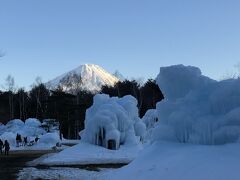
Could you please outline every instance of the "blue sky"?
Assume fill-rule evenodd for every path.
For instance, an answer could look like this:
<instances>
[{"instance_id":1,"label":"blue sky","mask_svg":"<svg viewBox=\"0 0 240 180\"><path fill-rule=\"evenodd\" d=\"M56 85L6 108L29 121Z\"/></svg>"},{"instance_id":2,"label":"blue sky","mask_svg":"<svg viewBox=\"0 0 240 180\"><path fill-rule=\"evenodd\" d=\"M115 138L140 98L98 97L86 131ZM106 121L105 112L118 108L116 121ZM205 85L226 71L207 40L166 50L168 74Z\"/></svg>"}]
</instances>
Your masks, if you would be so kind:
<instances>
[{"instance_id":1,"label":"blue sky","mask_svg":"<svg viewBox=\"0 0 240 180\"><path fill-rule=\"evenodd\" d=\"M0 84L4 84L4 80L8 74L14 76L17 85L29 87L38 75L45 81L49 80L84 63L92 63L100 65L108 71L113 72L117 69L124 75L128 77L136 77L155 78L159 71L160 66L176 64L194 65L200 67L203 73L211 78L218 79L234 70L233 66L240 62L240 1L236 0L123 0L45 0L38 1L29 0L0 0L0 49L6 53L0 62Z\"/></svg>"}]
</instances>

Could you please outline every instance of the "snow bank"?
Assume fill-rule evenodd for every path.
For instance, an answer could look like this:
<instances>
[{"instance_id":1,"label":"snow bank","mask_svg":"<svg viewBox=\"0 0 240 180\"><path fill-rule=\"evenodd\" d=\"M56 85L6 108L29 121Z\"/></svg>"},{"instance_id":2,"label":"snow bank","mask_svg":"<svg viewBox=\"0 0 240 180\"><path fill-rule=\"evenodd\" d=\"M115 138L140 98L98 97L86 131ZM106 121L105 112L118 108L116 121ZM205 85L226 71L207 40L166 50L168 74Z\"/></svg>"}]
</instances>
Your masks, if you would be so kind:
<instances>
[{"instance_id":1,"label":"snow bank","mask_svg":"<svg viewBox=\"0 0 240 180\"><path fill-rule=\"evenodd\" d=\"M186 143L215 144L221 144L235 142L239 139L240 135L240 79L231 79L218 82L206 77L202 75L200 69L190 66L176 65L174 66L164 67L160 68L160 73L157 78L157 82L165 96L165 100L157 104L158 117L160 122L156 128L154 139L164 139L162 140L170 139L174 141Z\"/></svg>"},{"instance_id":2,"label":"snow bank","mask_svg":"<svg viewBox=\"0 0 240 180\"><path fill-rule=\"evenodd\" d=\"M148 130L154 127L155 127L155 125L158 121L157 111L154 109L149 109L145 114L142 119L143 122L145 123L146 127Z\"/></svg>"},{"instance_id":3,"label":"snow bank","mask_svg":"<svg viewBox=\"0 0 240 180\"><path fill-rule=\"evenodd\" d=\"M116 150L120 144L135 144L139 143L139 138L136 136L142 136L145 132L144 124L139 120L138 115L137 100L131 96L125 96L122 98L112 97L111 99L108 95L102 94L97 94L94 98L93 106L89 108L86 113L85 125L85 129L80 133L82 140L89 143L98 145L108 147L109 141L107 140L114 140L116 143Z\"/></svg>"},{"instance_id":4,"label":"snow bank","mask_svg":"<svg viewBox=\"0 0 240 180\"><path fill-rule=\"evenodd\" d=\"M42 135L39 140L39 143L42 144L51 145L55 146L56 144L57 143L61 141L58 133L47 133L43 135Z\"/></svg>"},{"instance_id":5,"label":"snow bank","mask_svg":"<svg viewBox=\"0 0 240 180\"><path fill-rule=\"evenodd\" d=\"M41 122L37 119L33 118L30 118L25 121L25 125L29 127L40 127L41 126Z\"/></svg>"},{"instance_id":6,"label":"snow bank","mask_svg":"<svg viewBox=\"0 0 240 180\"><path fill-rule=\"evenodd\" d=\"M19 127L24 126L24 122L22 120L18 119L12 119L14 120L10 120L6 125L7 127L16 126L21 126Z\"/></svg>"},{"instance_id":7,"label":"snow bank","mask_svg":"<svg viewBox=\"0 0 240 180\"><path fill-rule=\"evenodd\" d=\"M6 130L6 129L5 125L0 122L0 135L4 133Z\"/></svg>"},{"instance_id":8,"label":"snow bank","mask_svg":"<svg viewBox=\"0 0 240 180\"><path fill-rule=\"evenodd\" d=\"M17 133L21 135L22 136L26 137L27 136L32 136L34 137L45 134L46 132L45 130L39 127L24 126L23 128L18 130Z\"/></svg>"},{"instance_id":9,"label":"snow bank","mask_svg":"<svg viewBox=\"0 0 240 180\"><path fill-rule=\"evenodd\" d=\"M6 126L6 130L7 132L11 132L15 133L20 129L23 127L24 127L24 122L22 120L18 119L15 119L10 121L6 124L5 128Z\"/></svg>"},{"instance_id":10,"label":"snow bank","mask_svg":"<svg viewBox=\"0 0 240 180\"><path fill-rule=\"evenodd\" d=\"M134 144L133 146L125 145L121 146L118 150L110 150L100 146L93 145L88 143L80 142L79 144L72 147L66 149L52 156L49 156L44 159L39 159L41 160L37 163L39 164L50 165L75 165L96 164L109 164L128 163L135 159L136 157L142 149L142 147L140 144L136 146Z\"/></svg>"},{"instance_id":11,"label":"snow bank","mask_svg":"<svg viewBox=\"0 0 240 180\"><path fill-rule=\"evenodd\" d=\"M30 118L25 121L25 125L20 129L16 132L19 134L23 136L32 136L34 137L45 134L47 132L41 127L41 123L38 119Z\"/></svg>"},{"instance_id":12,"label":"snow bank","mask_svg":"<svg viewBox=\"0 0 240 180\"><path fill-rule=\"evenodd\" d=\"M2 123L0 126L0 138L3 140L8 140L12 149L16 150L21 149L21 150L26 149L48 149L56 145L57 142L60 142L58 130L52 133L46 133L46 132L43 127L42 129L42 124L38 119L30 118L25 121L25 124L22 120L18 119L12 120L8 122L5 126ZM27 137L28 142L33 141L34 141L36 137L40 137L39 142L30 147L17 147L16 149L16 134L20 134L23 141L23 137Z\"/></svg>"},{"instance_id":13,"label":"snow bank","mask_svg":"<svg viewBox=\"0 0 240 180\"><path fill-rule=\"evenodd\" d=\"M208 146L188 144L172 143L164 143L158 142L147 148L142 151L139 155L133 162L126 166L120 169L105 174L105 177L102 177L102 179L107 180L112 180L133 179L144 180L148 179L155 180L161 179L166 180L176 180L180 179L189 180L224 180L228 179L235 180L239 180L240 176L240 172L238 167L240 166L240 158L239 154L240 150L240 144L230 144L218 146Z\"/></svg>"},{"instance_id":14,"label":"snow bank","mask_svg":"<svg viewBox=\"0 0 240 180\"><path fill-rule=\"evenodd\" d=\"M5 125L7 126L1 125L0 128L0 135L4 133L5 132L11 132L15 134L20 134L22 136L38 136L46 133L46 131L42 128L41 127L41 122L39 120L32 118L25 120L25 124L22 120L18 119L15 119L10 121Z\"/></svg>"},{"instance_id":15,"label":"snow bank","mask_svg":"<svg viewBox=\"0 0 240 180\"><path fill-rule=\"evenodd\" d=\"M153 134L155 126L157 125L159 120L158 121L158 117L157 110L155 109L149 109L145 114L142 119L142 122L145 123L146 128L146 132L144 137L144 141L146 142L154 140L153 139Z\"/></svg>"},{"instance_id":16,"label":"snow bank","mask_svg":"<svg viewBox=\"0 0 240 180\"><path fill-rule=\"evenodd\" d=\"M146 130L146 126L140 119L139 121L135 123L134 128L136 136L138 136L142 138L144 137Z\"/></svg>"},{"instance_id":17,"label":"snow bank","mask_svg":"<svg viewBox=\"0 0 240 180\"><path fill-rule=\"evenodd\" d=\"M11 132L4 132L0 137L0 139L4 142L6 139L8 141L11 147L16 146L16 134L15 134Z\"/></svg>"}]
</instances>

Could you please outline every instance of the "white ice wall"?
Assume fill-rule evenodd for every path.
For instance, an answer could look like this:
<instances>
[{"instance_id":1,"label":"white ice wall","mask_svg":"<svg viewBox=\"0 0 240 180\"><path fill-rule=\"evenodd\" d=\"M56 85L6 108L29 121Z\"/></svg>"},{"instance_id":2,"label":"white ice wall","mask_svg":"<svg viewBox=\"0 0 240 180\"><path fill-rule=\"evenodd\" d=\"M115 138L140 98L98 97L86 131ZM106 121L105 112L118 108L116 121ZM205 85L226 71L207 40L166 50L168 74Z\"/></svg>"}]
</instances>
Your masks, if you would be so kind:
<instances>
[{"instance_id":1,"label":"white ice wall","mask_svg":"<svg viewBox=\"0 0 240 180\"><path fill-rule=\"evenodd\" d=\"M240 133L240 79L231 79L218 82L202 75L200 69L190 66L176 65L174 66L164 67L160 69L160 73L157 78L157 83L165 96L165 100L158 103L157 108L158 115L160 122L155 133L155 138L160 139L166 139L185 143L216 144L221 144L235 142L238 140ZM162 129L162 133L158 130Z\"/></svg>"}]
</instances>

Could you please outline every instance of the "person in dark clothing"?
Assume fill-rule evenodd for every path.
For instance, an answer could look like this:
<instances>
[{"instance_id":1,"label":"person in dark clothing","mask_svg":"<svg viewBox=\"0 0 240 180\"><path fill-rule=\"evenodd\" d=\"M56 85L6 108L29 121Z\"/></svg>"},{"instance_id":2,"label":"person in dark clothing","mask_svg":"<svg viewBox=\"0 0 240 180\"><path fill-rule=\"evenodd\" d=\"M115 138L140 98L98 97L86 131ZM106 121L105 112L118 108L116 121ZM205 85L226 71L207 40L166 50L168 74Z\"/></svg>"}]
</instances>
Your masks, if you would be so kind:
<instances>
[{"instance_id":1,"label":"person in dark clothing","mask_svg":"<svg viewBox=\"0 0 240 180\"><path fill-rule=\"evenodd\" d=\"M19 146L19 142L20 144L19 140L19 136L21 135L17 134L16 137L16 144L18 148Z\"/></svg>"},{"instance_id":2,"label":"person in dark clothing","mask_svg":"<svg viewBox=\"0 0 240 180\"><path fill-rule=\"evenodd\" d=\"M0 152L2 155L3 151L3 145L4 145L2 140L0 138Z\"/></svg>"},{"instance_id":3,"label":"person in dark clothing","mask_svg":"<svg viewBox=\"0 0 240 180\"><path fill-rule=\"evenodd\" d=\"M22 143L22 138L20 134L19 135L19 146L20 146L24 145Z\"/></svg>"},{"instance_id":4,"label":"person in dark clothing","mask_svg":"<svg viewBox=\"0 0 240 180\"><path fill-rule=\"evenodd\" d=\"M7 140L6 139L4 145L5 151L5 155L9 155L10 146Z\"/></svg>"},{"instance_id":5,"label":"person in dark clothing","mask_svg":"<svg viewBox=\"0 0 240 180\"><path fill-rule=\"evenodd\" d=\"M27 137L24 137L24 146L28 145L27 144Z\"/></svg>"},{"instance_id":6,"label":"person in dark clothing","mask_svg":"<svg viewBox=\"0 0 240 180\"><path fill-rule=\"evenodd\" d=\"M38 135L35 139L36 144L37 143L39 139Z\"/></svg>"}]
</instances>

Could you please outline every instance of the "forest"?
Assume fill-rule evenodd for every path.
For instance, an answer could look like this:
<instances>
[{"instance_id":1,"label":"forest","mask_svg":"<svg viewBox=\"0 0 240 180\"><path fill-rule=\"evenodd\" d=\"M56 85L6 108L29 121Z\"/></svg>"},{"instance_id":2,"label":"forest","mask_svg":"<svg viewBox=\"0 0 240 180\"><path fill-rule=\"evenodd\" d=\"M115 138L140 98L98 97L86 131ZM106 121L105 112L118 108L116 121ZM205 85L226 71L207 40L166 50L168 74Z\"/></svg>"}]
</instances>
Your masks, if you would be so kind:
<instances>
[{"instance_id":1,"label":"forest","mask_svg":"<svg viewBox=\"0 0 240 180\"><path fill-rule=\"evenodd\" d=\"M126 95L131 95L138 100L139 117L143 117L145 113L148 109L156 108L156 103L162 100L164 97L155 80L150 79L141 86L136 80L126 80L117 82L113 87L109 86L103 86L100 92L95 93L88 91L79 89L73 94L65 92L60 88L53 90L49 90L44 83L38 80L36 82L28 91L22 88L15 88L14 77L8 76L6 80L6 86L4 91L0 91L0 122L6 124L9 120L16 119L25 120L29 118L36 118L40 120L49 119L54 119L58 121L60 125L59 129L65 138L77 138L79 137L78 133L84 128L84 123L86 110L93 104L93 98L96 93L102 93L107 94L110 96L122 97Z\"/></svg>"}]
</instances>

